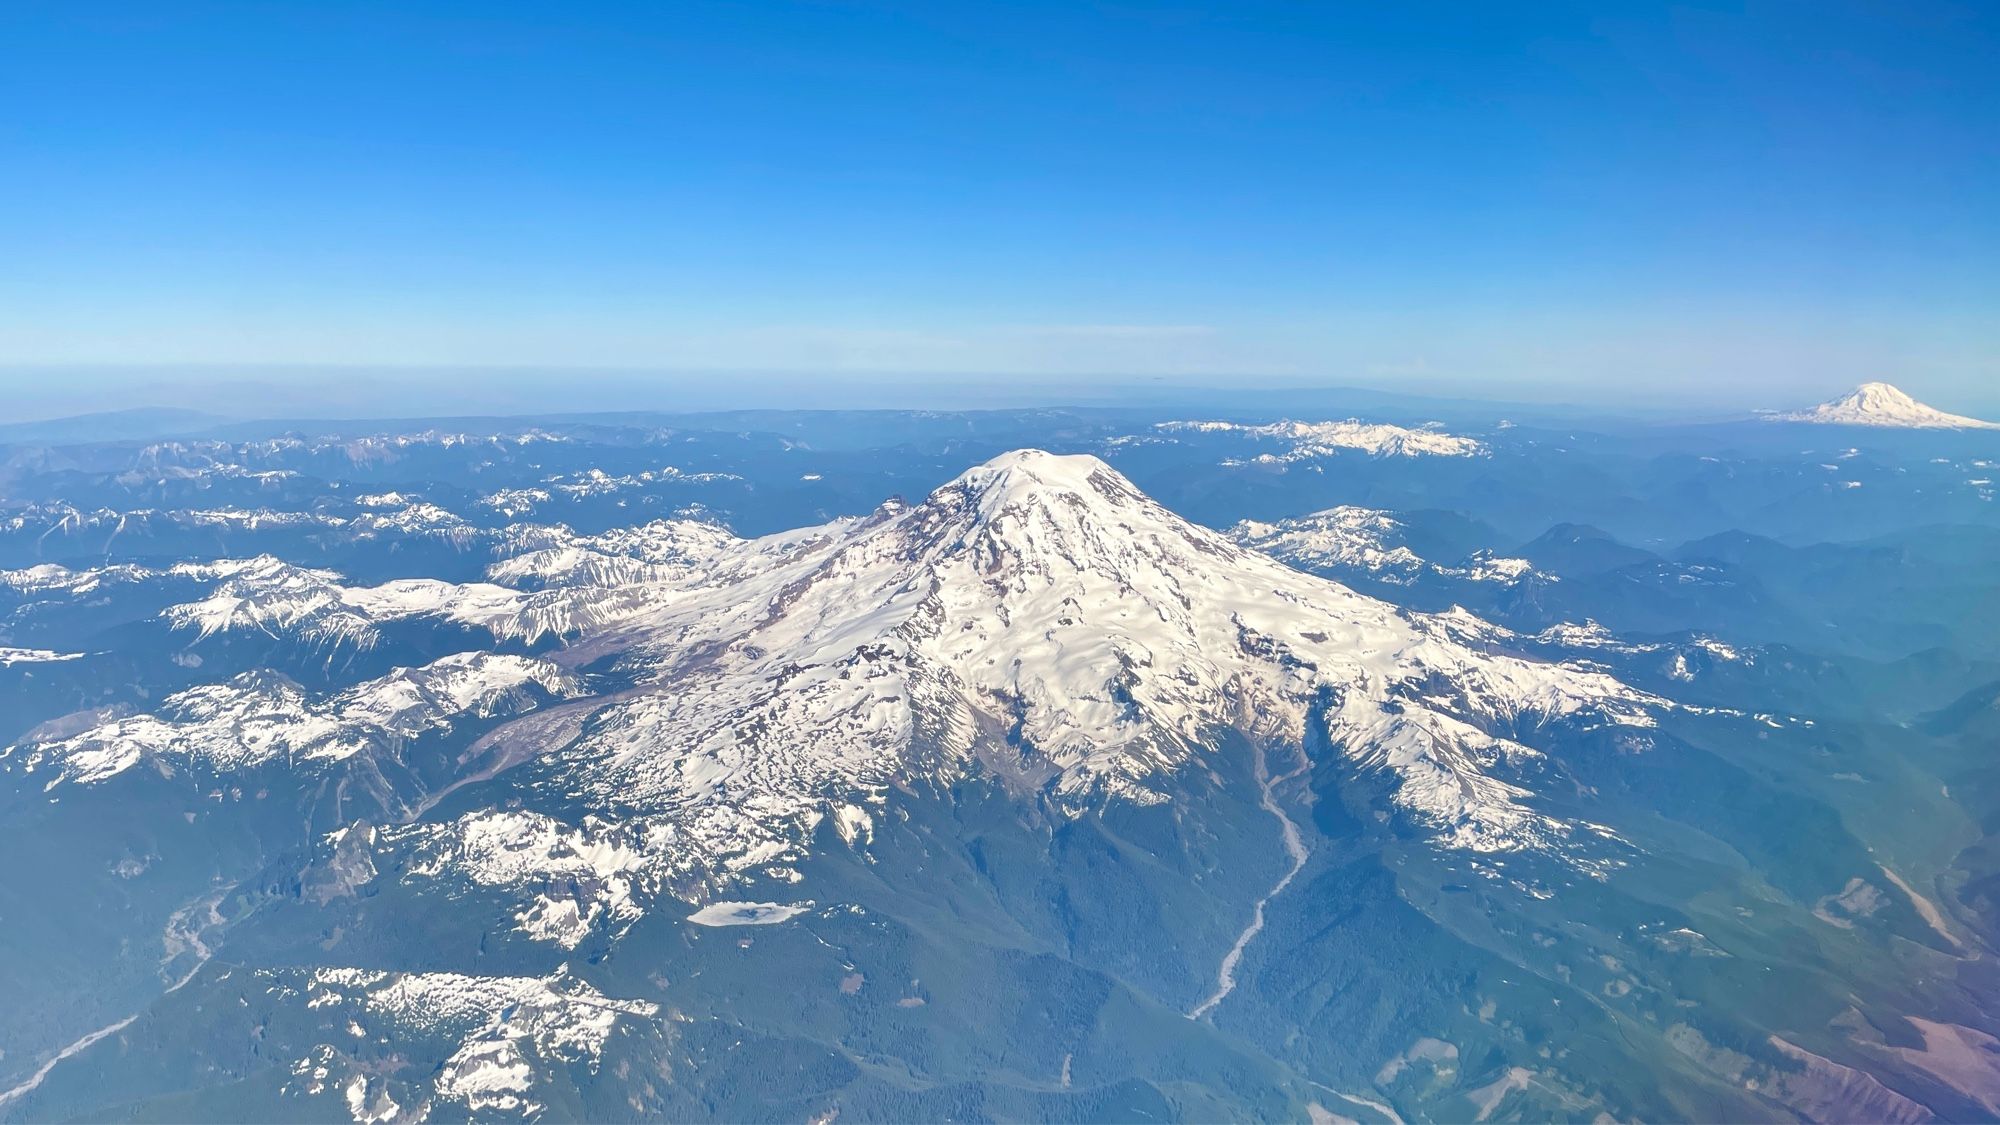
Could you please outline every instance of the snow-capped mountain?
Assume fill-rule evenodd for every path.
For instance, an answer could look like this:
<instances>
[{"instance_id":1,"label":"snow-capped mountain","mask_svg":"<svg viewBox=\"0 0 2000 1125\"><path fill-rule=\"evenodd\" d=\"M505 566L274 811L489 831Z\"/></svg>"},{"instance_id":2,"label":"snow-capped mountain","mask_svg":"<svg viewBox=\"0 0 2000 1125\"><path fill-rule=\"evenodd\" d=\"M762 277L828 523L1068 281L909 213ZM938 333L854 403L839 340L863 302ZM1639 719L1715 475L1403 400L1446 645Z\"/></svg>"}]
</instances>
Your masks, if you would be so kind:
<instances>
[{"instance_id":1,"label":"snow-capped mountain","mask_svg":"<svg viewBox=\"0 0 2000 1125\"><path fill-rule=\"evenodd\" d=\"M501 559L487 569L491 582L453 582L429 578L397 579L371 586L352 585L336 570L294 565L269 554L158 567L124 564L75 569L51 563L0 572L0 597L41 606L114 590L148 590L172 599L159 614L170 627L199 639L222 634L262 634L319 649L371 649L379 643L383 624L416 619L482 630L497 639L535 644L549 637L571 635L642 609L680 589L734 573L721 560L743 541L712 524L676 519L584 536L559 525L513 525L488 533ZM403 528L405 538L424 533Z\"/></svg>"},{"instance_id":2,"label":"snow-capped mountain","mask_svg":"<svg viewBox=\"0 0 2000 1125\"><path fill-rule=\"evenodd\" d=\"M1262 453L1251 459L1264 464L1313 460L1349 450L1380 457L1473 456L1484 453L1487 447L1476 439L1450 434L1434 428L1414 428L1349 419L1341 421L1311 422L1287 420L1269 424L1255 425L1218 421L1178 421L1159 423L1154 428L1163 433L1231 434L1258 440L1281 442L1288 446L1282 453Z\"/></svg>"},{"instance_id":3,"label":"snow-capped mountain","mask_svg":"<svg viewBox=\"0 0 2000 1125\"><path fill-rule=\"evenodd\" d=\"M705 472L688 473L672 465L630 474L613 475L594 469L566 476L552 477L536 486L501 490L481 499L482 504L511 517L528 513L559 495L574 499L610 495L669 482L704 483L741 480L737 475L725 473Z\"/></svg>"},{"instance_id":4,"label":"snow-capped mountain","mask_svg":"<svg viewBox=\"0 0 2000 1125\"><path fill-rule=\"evenodd\" d=\"M667 597L609 630L581 637L571 651L620 657L637 687L522 720L487 737L540 744L561 788L630 823L656 825L661 871L736 873L799 859L818 824L831 822L849 842L868 835L873 807L888 789L988 773L1059 810L1170 800L1173 773L1197 763L1225 730L1274 745L1302 744L1312 723L1393 787L1395 804L1443 845L1482 851L1565 847L1577 827L1542 813L1508 776L1532 767L1537 751L1502 734L1567 718L1647 725L1649 699L1600 673L1480 652L1500 633L1468 620L1420 617L1291 569L1172 515L1096 458L1021 451L973 469L914 506L892 501L865 518L745 543L725 557L735 577ZM476 816L456 829L466 835L492 827Z\"/></svg>"},{"instance_id":5,"label":"snow-capped mountain","mask_svg":"<svg viewBox=\"0 0 2000 1125\"><path fill-rule=\"evenodd\" d=\"M525 910L523 926L573 943L577 921L605 915L620 879L651 888L721 886L802 859L821 823L852 845L866 840L886 791L986 774L1065 816L1109 802L1163 803L1228 731L1265 745L1298 747L1319 733L1389 788L1392 805L1441 846L1479 851L1571 850L1581 826L1541 811L1522 782L1541 757L1522 734L1571 722L1650 725L1654 700L1595 670L1493 654L1509 635L1466 615L1416 615L1289 567L1171 514L1098 458L1019 451L974 468L915 505L892 500L867 517L746 541L701 525L663 524L594 541L555 533L520 537L526 553L495 568L508 579L568 583L529 593L489 584L407 580L362 589L272 560L232 567L209 597L168 610L168 618L202 632L245 628L356 642L389 621L427 614L487 628L497 637L537 635L559 614L566 666L611 660L622 689L519 717L485 734L478 748L505 759L511 746L538 755L560 790L609 818L574 828L483 812L409 831L428 854L483 855L496 832L535 852L604 856L585 893ZM292 683L260 673L178 694L159 711L28 744L25 759L80 782L107 778L148 755L220 771L274 760L335 759L471 711L487 715L531 682L547 696L579 696L579 680L545 662L493 655L461 669L459 657L314 701ZM531 839L554 831L561 846L538 849Z\"/></svg>"},{"instance_id":6,"label":"snow-capped mountain","mask_svg":"<svg viewBox=\"0 0 2000 1125\"><path fill-rule=\"evenodd\" d=\"M537 551L515 568L501 563L500 576L517 581L548 577L560 566L569 580L587 584L597 578L628 578L626 584L587 589L555 587L526 591L486 582L457 583L427 578L399 579L373 586L347 586L336 572L295 567L270 557L247 561L198 600L168 606L162 615L172 627L202 638L225 633L259 633L313 647L370 649L379 642L384 623L421 619L482 630L497 639L533 644L550 637L570 636L634 613L675 592L669 578L693 579L689 572L604 554L563 555L552 559Z\"/></svg>"},{"instance_id":7,"label":"snow-capped mountain","mask_svg":"<svg viewBox=\"0 0 2000 1125\"><path fill-rule=\"evenodd\" d=\"M488 577L496 583L529 590L565 586L622 586L640 583L683 584L697 580L699 572L741 541L716 525L686 520L658 520L638 527L614 529L595 536L581 536L562 526L510 525L496 551L508 556L488 568Z\"/></svg>"},{"instance_id":8,"label":"snow-capped mountain","mask_svg":"<svg viewBox=\"0 0 2000 1125\"><path fill-rule=\"evenodd\" d=\"M190 630L203 637L234 630L290 633L311 644L373 644L376 622L359 607L348 604L333 572L293 566L270 556L255 559L229 575L202 600L170 607L164 615L175 628Z\"/></svg>"},{"instance_id":9,"label":"snow-capped mountain","mask_svg":"<svg viewBox=\"0 0 2000 1125\"><path fill-rule=\"evenodd\" d=\"M293 531L313 535L327 541L360 541L401 537L432 538L464 548L476 541L482 532L457 515L429 502L405 502L393 506L379 503L357 503L358 511L345 515L326 510L298 511L240 507L117 510L106 508L83 510L63 503L26 505L0 521L0 532L79 535L101 531L107 542L115 536L194 531L251 533ZM370 502L384 497L363 497Z\"/></svg>"},{"instance_id":10,"label":"snow-capped mountain","mask_svg":"<svg viewBox=\"0 0 2000 1125\"><path fill-rule=\"evenodd\" d=\"M1294 566L1313 571L1359 571L1391 583L1407 583L1427 574L1478 582L1511 583L1532 576L1541 577L1526 560L1482 553L1453 566L1438 564L1421 557L1407 544L1408 528L1390 512L1356 506L1340 506L1304 516L1272 522L1249 520L1238 522L1227 532L1237 543L1272 556Z\"/></svg>"},{"instance_id":11,"label":"snow-capped mountain","mask_svg":"<svg viewBox=\"0 0 2000 1125\"><path fill-rule=\"evenodd\" d=\"M0 752L0 758L17 757L27 771L54 770L46 785L99 783L145 762L164 769L195 768L214 774L282 761L295 765L345 759L373 747L386 748L447 728L464 716L489 717L525 711L548 699L582 694L581 679L550 662L518 656L468 653L392 673L325 698L315 699L296 683L272 672L249 671L221 684L205 685L168 696L154 713L111 718L77 731L32 732L22 744Z\"/></svg>"},{"instance_id":12,"label":"snow-capped mountain","mask_svg":"<svg viewBox=\"0 0 2000 1125\"><path fill-rule=\"evenodd\" d=\"M1962 429L2000 429L2000 424L1941 411L1918 401L1896 387L1884 382L1863 383L1853 391L1807 410L1765 415L1771 421L1899 428Z\"/></svg>"}]
</instances>

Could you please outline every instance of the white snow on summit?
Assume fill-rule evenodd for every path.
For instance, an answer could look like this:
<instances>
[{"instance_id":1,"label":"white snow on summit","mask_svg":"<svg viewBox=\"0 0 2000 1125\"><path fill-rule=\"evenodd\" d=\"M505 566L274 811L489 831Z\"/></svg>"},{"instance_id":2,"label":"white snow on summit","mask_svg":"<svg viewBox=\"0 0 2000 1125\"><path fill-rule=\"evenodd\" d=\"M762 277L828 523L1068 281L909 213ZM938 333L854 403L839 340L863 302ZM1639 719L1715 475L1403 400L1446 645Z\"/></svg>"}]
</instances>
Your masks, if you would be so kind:
<instances>
[{"instance_id":1,"label":"white snow on summit","mask_svg":"<svg viewBox=\"0 0 2000 1125\"><path fill-rule=\"evenodd\" d=\"M1871 382L1862 384L1850 393L1807 410L1763 415L1769 421L1897 428L1960 429L2000 429L2000 424L1941 411L1920 402L1888 383Z\"/></svg>"}]
</instances>

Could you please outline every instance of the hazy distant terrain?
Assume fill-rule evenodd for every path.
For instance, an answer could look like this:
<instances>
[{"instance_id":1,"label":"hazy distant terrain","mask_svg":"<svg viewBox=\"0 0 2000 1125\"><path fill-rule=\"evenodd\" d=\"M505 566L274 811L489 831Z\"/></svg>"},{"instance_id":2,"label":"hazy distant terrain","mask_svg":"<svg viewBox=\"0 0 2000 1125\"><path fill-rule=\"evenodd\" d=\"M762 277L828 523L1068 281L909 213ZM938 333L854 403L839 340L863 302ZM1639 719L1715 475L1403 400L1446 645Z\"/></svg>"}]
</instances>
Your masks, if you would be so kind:
<instances>
[{"instance_id":1,"label":"hazy distant terrain","mask_svg":"<svg viewBox=\"0 0 2000 1125\"><path fill-rule=\"evenodd\" d=\"M1500 1119L1983 1120L2000 1113L2000 977L2000 435L1877 393L1910 426L1828 417L1684 425L1500 411L1480 403L1296 400L968 412L790 411L267 423L157 413L34 424L0 434L0 996L0 1119L333 1120Z\"/></svg>"}]
</instances>

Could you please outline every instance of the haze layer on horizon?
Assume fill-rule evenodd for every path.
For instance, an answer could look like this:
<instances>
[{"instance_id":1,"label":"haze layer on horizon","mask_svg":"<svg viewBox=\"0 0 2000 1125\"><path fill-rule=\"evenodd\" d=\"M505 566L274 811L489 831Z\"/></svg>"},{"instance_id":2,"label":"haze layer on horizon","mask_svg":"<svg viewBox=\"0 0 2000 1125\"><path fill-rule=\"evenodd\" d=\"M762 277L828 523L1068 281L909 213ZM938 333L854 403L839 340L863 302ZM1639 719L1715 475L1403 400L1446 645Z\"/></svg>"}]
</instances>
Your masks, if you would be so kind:
<instances>
[{"instance_id":1,"label":"haze layer on horizon","mask_svg":"<svg viewBox=\"0 0 2000 1125\"><path fill-rule=\"evenodd\" d=\"M1120 408L1230 417L1391 417L1408 420L1467 415L1546 420L1594 418L1674 423L1737 422L1764 410L1800 408L1810 403L1756 382L1728 389L1700 386L1566 388L1547 384L1403 377L1369 382L1261 377L1103 375L1079 379L1011 374L689 371L535 368L472 368L92 366L0 369L0 425L137 412L180 412L219 421L440 419L483 417L553 418L636 413L681 414L775 410L977 411L1034 408ZM2000 416L2000 385L1939 399L1945 406Z\"/></svg>"}]
</instances>

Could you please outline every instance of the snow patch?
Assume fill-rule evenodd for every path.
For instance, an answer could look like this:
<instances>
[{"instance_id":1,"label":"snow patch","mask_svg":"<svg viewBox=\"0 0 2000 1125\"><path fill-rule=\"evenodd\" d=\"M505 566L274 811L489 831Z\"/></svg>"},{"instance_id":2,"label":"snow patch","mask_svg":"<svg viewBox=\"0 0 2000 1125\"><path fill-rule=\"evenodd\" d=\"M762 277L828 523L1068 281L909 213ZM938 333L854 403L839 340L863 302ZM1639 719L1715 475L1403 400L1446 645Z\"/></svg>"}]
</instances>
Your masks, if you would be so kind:
<instances>
[{"instance_id":1,"label":"snow patch","mask_svg":"<svg viewBox=\"0 0 2000 1125\"><path fill-rule=\"evenodd\" d=\"M710 927L777 924L810 910L813 903L787 904L760 902L715 902L707 905L689 915L687 920L695 924Z\"/></svg>"}]
</instances>

